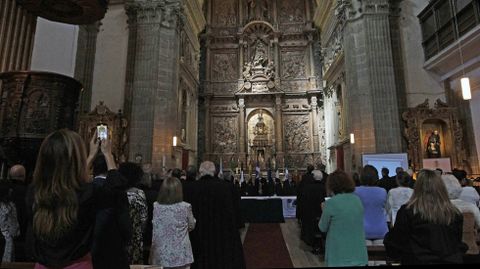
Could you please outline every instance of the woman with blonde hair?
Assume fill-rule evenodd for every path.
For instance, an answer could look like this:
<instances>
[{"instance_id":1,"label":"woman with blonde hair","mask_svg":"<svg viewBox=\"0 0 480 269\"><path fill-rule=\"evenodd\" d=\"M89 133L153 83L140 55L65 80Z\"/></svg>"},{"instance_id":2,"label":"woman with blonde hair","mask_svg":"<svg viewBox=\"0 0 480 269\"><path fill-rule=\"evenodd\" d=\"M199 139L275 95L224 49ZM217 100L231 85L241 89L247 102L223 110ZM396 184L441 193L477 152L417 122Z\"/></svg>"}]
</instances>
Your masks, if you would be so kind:
<instances>
[{"instance_id":1,"label":"woman with blonde hair","mask_svg":"<svg viewBox=\"0 0 480 269\"><path fill-rule=\"evenodd\" d=\"M183 201L183 195L182 184L178 178L170 177L164 180L160 189L158 198L154 205L152 225L153 223L153 231L150 262L155 265L159 265L165 268L187 269L193 262L193 256L191 244L188 233L194 229L196 222L192 212L192 208L190 204Z\"/></svg>"},{"instance_id":2,"label":"woman with blonde hair","mask_svg":"<svg viewBox=\"0 0 480 269\"><path fill-rule=\"evenodd\" d=\"M62 129L52 133L45 138L40 148L33 177L33 183L27 192L27 215L29 219L29 225L27 235L28 244L36 262L35 269L50 268L63 268L88 269L92 268L90 251L97 210L107 204L112 202L112 189L122 186L125 182L115 169L115 163L111 151L111 146L109 140L97 141L95 134L90 143L90 152L87 158L84 142L78 134L70 130ZM106 158L108 169L107 182L103 188L94 188L89 177L88 168L97 152L99 147Z\"/></svg>"},{"instance_id":3,"label":"woman with blonde hair","mask_svg":"<svg viewBox=\"0 0 480 269\"><path fill-rule=\"evenodd\" d=\"M395 224L391 231L386 236L384 242L388 255L393 258L399 258L402 264L406 265L419 264L432 264L463 263L463 255L467 249L466 245L462 241L462 235L463 217L459 210L451 203L445 185L440 177L436 172L429 170L421 170L418 175L413 193L408 203L402 206L398 211Z\"/></svg>"}]
</instances>

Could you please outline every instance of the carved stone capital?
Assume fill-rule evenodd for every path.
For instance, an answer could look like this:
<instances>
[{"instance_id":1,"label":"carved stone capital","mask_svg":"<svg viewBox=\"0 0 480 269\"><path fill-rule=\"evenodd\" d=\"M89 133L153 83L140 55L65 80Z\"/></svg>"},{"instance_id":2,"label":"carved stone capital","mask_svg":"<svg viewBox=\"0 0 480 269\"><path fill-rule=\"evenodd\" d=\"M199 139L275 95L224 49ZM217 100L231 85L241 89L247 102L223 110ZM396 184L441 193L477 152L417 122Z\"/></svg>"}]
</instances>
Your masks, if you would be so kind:
<instances>
[{"instance_id":1,"label":"carved stone capital","mask_svg":"<svg viewBox=\"0 0 480 269\"><path fill-rule=\"evenodd\" d=\"M335 14L340 21L349 20L354 20L359 18L366 14L390 14L391 9L391 5L389 0L338 0L337 5L335 9Z\"/></svg>"},{"instance_id":2,"label":"carved stone capital","mask_svg":"<svg viewBox=\"0 0 480 269\"><path fill-rule=\"evenodd\" d=\"M126 0L125 5L126 13L129 18L129 23L134 21L139 24L156 24L160 23L163 27L173 28L177 26L177 22L181 21L185 21L183 13L183 0Z\"/></svg>"},{"instance_id":3,"label":"carved stone capital","mask_svg":"<svg viewBox=\"0 0 480 269\"><path fill-rule=\"evenodd\" d=\"M160 23L162 19L162 9L165 4L165 0L125 0L125 7L126 13L128 17L128 23L135 22L142 24L147 23Z\"/></svg>"}]
</instances>

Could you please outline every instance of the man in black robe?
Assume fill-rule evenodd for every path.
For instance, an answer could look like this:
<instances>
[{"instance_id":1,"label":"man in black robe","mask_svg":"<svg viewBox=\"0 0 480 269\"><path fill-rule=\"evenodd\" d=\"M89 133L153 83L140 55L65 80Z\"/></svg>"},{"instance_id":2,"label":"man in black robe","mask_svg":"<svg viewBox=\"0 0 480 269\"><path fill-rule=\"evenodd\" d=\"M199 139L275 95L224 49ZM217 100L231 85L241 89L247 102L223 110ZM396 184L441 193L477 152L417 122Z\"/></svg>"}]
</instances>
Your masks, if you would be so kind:
<instances>
[{"instance_id":1,"label":"man in black robe","mask_svg":"<svg viewBox=\"0 0 480 269\"><path fill-rule=\"evenodd\" d=\"M314 180L306 184L303 189L303 202L302 223L301 228L302 240L308 245L312 247L312 252L316 254L320 254L321 243L320 230L319 232L318 223L322 213L321 207L321 203L324 202L326 195L326 190L322 172L318 170L314 170L312 173Z\"/></svg>"},{"instance_id":2,"label":"man in black robe","mask_svg":"<svg viewBox=\"0 0 480 269\"><path fill-rule=\"evenodd\" d=\"M296 214L297 220L302 220L303 208L303 192L304 186L314 181L312 171L314 170L314 166L313 165L309 165L308 164L306 173L303 175L301 180L297 188L297 207Z\"/></svg>"},{"instance_id":3,"label":"man in black robe","mask_svg":"<svg viewBox=\"0 0 480 269\"><path fill-rule=\"evenodd\" d=\"M222 180L215 178L215 166L211 161L206 161L200 165L200 180L193 182L192 192L183 198L192 205L193 214L197 221L195 229L190 233L190 237L194 258L194 262L191 266L192 269L207 269L224 268L228 269L245 268L245 264L242 245L238 229L241 227L240 215L239 208L233 185Z\"/></svg>"},{"instance_id":4,"label":"man in black robe","mask_svg":"<svg viewBox=\"0 0 480 269\"><path fill-rule=\"evenodd\" d=\"M253 180L250 180L246 183L245 188L245 195L248 196L257 196L259 195L258 191L258 187L251 181Z\"/></svg>"}]
</instances>

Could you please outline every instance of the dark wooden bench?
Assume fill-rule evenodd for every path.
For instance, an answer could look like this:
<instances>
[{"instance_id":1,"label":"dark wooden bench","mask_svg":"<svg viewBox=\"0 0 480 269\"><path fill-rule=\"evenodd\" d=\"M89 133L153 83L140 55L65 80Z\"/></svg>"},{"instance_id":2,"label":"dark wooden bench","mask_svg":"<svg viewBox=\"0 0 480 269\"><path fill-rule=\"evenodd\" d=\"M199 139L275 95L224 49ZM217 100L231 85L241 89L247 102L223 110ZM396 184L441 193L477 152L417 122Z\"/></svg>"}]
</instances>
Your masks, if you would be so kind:
<instances>
[{"instance_id":1,"label":"dark wooden bench","mask_svg":"<svg viewBox=\"0 0 480 269\"><path fill-rule=\"evenodd\" d=\"M400 261L395 260L388 256L384 245L376 245L374 246L367 246L368 258L369 261L385 261L387 266L388 265L400 265Z\"/></svg>"},{"instance_id":2,"label":"dark wooden bench","mask_svg":"<svg viewBox=\"0 0 480 269\"><path fill-rule=\"evenodd\" d=\"M35 263L25 262L2 262L0 265L0 269L33 269L35 265Z\"/></svg>"}]
</instances>

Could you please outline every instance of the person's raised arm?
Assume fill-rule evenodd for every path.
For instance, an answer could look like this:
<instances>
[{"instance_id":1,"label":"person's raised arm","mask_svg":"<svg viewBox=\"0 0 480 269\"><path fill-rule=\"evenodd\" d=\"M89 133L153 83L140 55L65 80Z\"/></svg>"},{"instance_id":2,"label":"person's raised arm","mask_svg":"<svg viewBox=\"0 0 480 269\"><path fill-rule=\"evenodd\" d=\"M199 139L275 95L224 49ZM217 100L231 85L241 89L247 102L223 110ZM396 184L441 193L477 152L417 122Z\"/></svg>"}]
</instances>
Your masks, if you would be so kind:
<instances>
[{"instance_id":1,"label":"person's raised arm","mask_svg":"<svg viewBox=\"0 0 480 269\"><path fill-rule=\"evenodd\" d=\"M111 143L110 139L106 138L101 140L100 148L102 152L104 155L107 165L108 170L116 169L117 168L116 165L112 152Z\"/></svg>"},{"instance_id":2,"label":"person's raised arm","mask_svg":"<svg viewBox=\"0 0 480 269\"><path fill-rule=\"evenodd\" d=\"M97 139L96 130L95 132L90 140L89 147L89 156L88 154L86 165L87 163L87 170L90 171L94 159L98 151L99 147L99 142Z\"/></svg>"}]
</instances>

